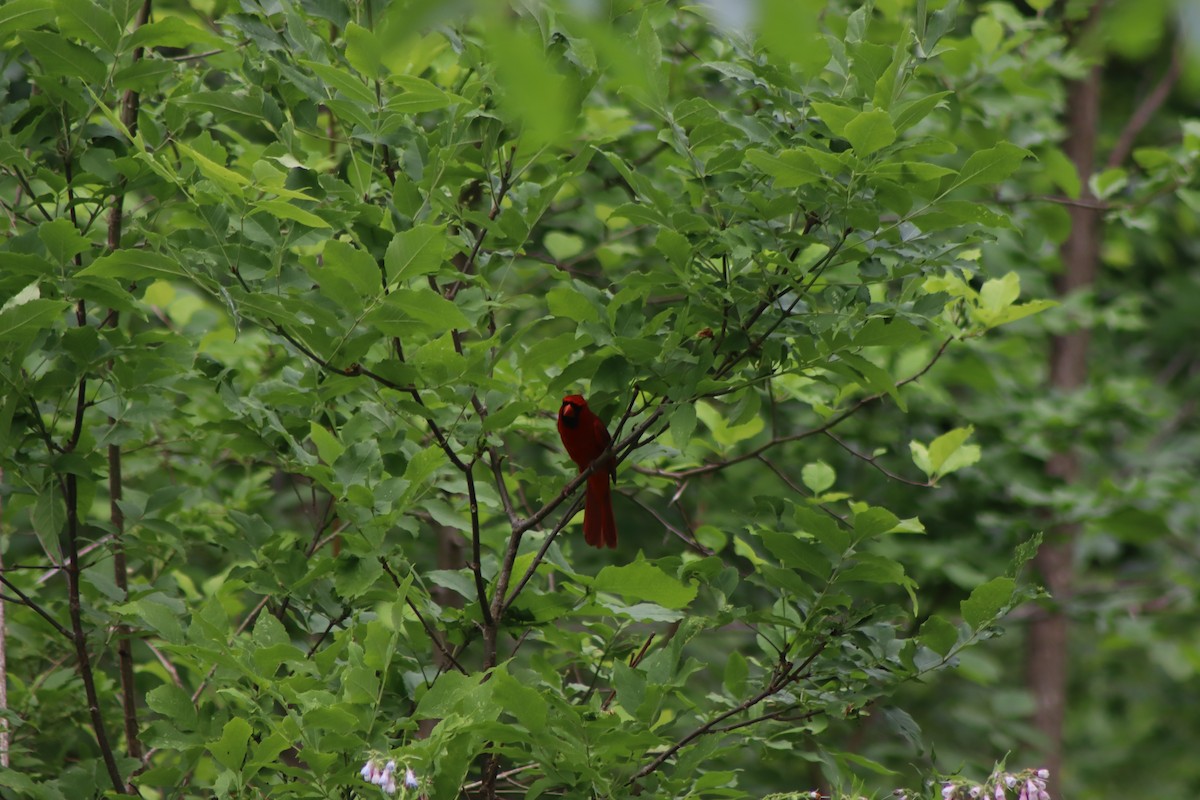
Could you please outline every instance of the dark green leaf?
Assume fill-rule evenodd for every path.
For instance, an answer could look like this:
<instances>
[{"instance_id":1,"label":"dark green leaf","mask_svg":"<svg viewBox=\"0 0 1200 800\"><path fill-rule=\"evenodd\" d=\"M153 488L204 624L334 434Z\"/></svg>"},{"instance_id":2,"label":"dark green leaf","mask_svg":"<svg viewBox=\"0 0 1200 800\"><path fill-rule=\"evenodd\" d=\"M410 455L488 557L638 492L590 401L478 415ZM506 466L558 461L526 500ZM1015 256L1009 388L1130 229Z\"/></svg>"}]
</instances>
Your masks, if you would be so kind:
<instances>
[{"instance_id":1,"label":"dark green leaf","mask_svg":"<svg viewBox=\"0 0 1200 800\"><path fill-rule=\"evenodd\" d=\"M79 78L88 83L99 84L103 81L107 71L106 67L90 50L70 42L58 34L53 33L24 30L21 34L21 40L41 65L43 72L48 75Z\"/></svg>"},{"instance_id":2,"label":"dark green leaf","mask_svg":"<svg viewBox=\"0 0 1200 800\"><path fill-rule=\"evenodd\" d=\"M442 265L447 242L445 226L419 225L411 229L395 235L388 247L385 256L385 264L390 285L397 285L412 278L437 272Z\"/></svg>"}]
</instances>

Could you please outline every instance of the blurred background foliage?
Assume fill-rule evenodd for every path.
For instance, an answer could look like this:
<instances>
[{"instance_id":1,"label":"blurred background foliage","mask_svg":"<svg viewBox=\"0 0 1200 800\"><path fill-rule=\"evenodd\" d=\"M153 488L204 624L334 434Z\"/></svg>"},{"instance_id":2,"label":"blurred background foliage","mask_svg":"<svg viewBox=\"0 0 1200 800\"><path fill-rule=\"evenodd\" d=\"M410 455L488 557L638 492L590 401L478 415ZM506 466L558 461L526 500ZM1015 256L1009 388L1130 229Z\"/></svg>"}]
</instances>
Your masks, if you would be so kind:
<instances>
[{"instance_id":1,"label":"blurred background foliage","mask_svg":"<svg viewBox=\"0 0 1200 800\"><path fill-rule=\"evenodd\" d=\"M1200 191L1200 14L1189 0L992 2L769 0L758 2L172 2L12 0L1 6L0 343L4 344L0 447L8 727L0 789L8 797L88 797L121 790L149 797L353 797L377 793L358 776L363 760L390 755L415 768L429 797L494 795L752 797L803 790L880 795L949 774L1052 765L1056 798L1195 795L1196 611L1200 280L1193 266ZM581 388L625 443L616 498L620 548L589 552L559 493L573 474L553 431L559 396ZM1029 631L1048 620L1068 620L1062 729L1041 725ZM1066 553L1070 589L1026 603L1046 576L1020 568L1043 532ZM1082 331L1090 333L1082 387L1059 386L1050 365L1057 347ZM1080 227L1077 212L1094 215L1097 273L1063 293ZM1069 98L1095 69L1102 100L1086 129L1067 118ZM1071 162L1082 129L1096 142L1089 169ZM1066 452L1078 461L1069 476L1047 467Z\"/></svg>"}]
</instances>

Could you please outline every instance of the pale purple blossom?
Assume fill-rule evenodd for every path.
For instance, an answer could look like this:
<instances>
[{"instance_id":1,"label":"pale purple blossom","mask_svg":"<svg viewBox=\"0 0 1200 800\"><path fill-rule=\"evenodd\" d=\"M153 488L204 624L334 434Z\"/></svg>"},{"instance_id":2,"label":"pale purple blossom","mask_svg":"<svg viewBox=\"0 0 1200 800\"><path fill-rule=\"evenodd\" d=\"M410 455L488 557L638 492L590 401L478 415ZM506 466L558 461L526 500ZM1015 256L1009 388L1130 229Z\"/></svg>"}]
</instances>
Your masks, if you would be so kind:
<instances>
[{"instance_id":1,"label":"pale purple blossom","mask_svg":"<svg viewBox=\"0 0 1200 800\"><path fill-rule=\"evenodd\" d=\"M363 780L380 787L384 793L391 795L396 793L397 787L395 776L397 765L394 760L389 760L382 766L374 759L369 759L359 772Z\"/></svg>"}]
</instances>

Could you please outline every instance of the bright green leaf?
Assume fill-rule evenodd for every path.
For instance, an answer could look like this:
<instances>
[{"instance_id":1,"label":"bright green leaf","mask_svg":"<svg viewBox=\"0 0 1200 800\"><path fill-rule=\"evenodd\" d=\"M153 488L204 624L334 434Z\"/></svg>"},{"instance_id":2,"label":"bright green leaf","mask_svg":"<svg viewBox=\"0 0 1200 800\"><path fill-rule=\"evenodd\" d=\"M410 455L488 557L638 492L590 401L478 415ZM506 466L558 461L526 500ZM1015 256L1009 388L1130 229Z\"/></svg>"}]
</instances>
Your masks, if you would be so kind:
<instances>
[{"instance_id":1,"label":"bright green leaf","mask_svg":"<svg viewBox=\"0 0 1200 800\"><path fill-rule=\"evenodd\" d=\"M996 146L973 153L964 165L956 179L952 182L951 189L972 185L997 183L1007 178L1018 169L1023 161L1032 155L1030 151L1007 142L1002 142Z\"/></svg>"},{"instance_id":2,"label":"bright green leaf","mask_svg":"<svg viewBox=\"0 0 1200 800\"><path fill-rule=\"evenodd\" d=\"M807 148L780 151L777 156L755 148L746 153L746 161L774 178L776 188L792 188L816 181L822 177L822 173L810 155L806 152Z\"/></svg>"},{"instance_id":3,"label":"bright green leaf","mask_svg":"<svg viewBox=\"0 0 1200 800\"><path fill-rule=\"evenodd\" d=\"M833 468L823 461L809 463L804 465L801 471L801 477L804 484L816 494L820 494L833 485L835 481L836 474Z\"/></svg>"},{"instance_id":4,"label":"bright green leaf","mask_svg":"<svg viewBox=\"0 0 1200 800\"><path fill-rule=\"evenodd\" d=\"M897 137L889 114L885 111L877 109L862 112L845 125L844 134L856 152L861 156L867 156L893 143Z\"/></svg>"},{"instance_id":5,"label":"bright green leaf","mask_svg":"<svg viewBox=\"0 0 1200 800\"><path fill-rule=\"evenodd\" d=\"M625 597L655 603L669 609L679 609L687 607L696 596L697 590L694 585L686 585L646 561L639 560L627 565L604 567L596 577L593 585L596 591L609 592Z\"/></svg>"},{"instance_id":6,"label":"bright green leaf","mask_svg":"<svg viewBox=\"0 0 1200 800\"><path fill-rule=\"evenodd\" d=\"M225 724L220 738L207 743L207 747L217 761L229 770L237 771L241 769L247 753L247 745L253 728L246 720L236 716Z\"/></svg>"}]
</instances>

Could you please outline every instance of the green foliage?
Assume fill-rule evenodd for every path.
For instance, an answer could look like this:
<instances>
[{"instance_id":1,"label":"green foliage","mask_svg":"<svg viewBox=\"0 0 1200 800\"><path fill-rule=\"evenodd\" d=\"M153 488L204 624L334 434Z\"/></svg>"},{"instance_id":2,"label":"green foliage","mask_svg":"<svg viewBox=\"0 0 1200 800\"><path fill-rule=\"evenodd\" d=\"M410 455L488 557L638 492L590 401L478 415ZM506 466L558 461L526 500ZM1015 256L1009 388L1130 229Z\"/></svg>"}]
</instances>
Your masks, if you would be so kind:
<instances>
[{"instance_id":1,"label":"green foliage","mask_svg":"<svg viewBox=\"0 0 1200 800\"><path fill-rule=\"evenodd\" d=\"M489 796L501 771L538 795L750 797L803 782L838 787L919 782L942 740L894 704L899 694L966 660L1012 608L1036 593L1019 576L1032 530L1005 540L1016 556L956 567L942 549L921 550L956 525L935 502L931 519L913 498L1009 461L990 419L929 411L945 394L934 365L994 357L977 339L1053 305L1021 300L1018 272L983 268L983 253L1012 245L1014 221L1001 197L1014 180L1044 180L1078 195L1081 183L1046 136L1017 134L978 111L996 85L1026 90L1019 45L1044 53L1041 69L1068 75L1075 64L1052 35L995 5L956 34L955 6L763 2L750 30L665 2L462 7L424 2L173 5L140 22L130 2L15 0L0 7L5 102L1 118L0 429L12 771L0 772L0 786L23 797L85 797L135 786L148 796L327 798L366 790L358 770L369 757L414 769L429 797ZM609 425L618 462L618 551L585 552L575 522L581 483L558 444L552 417L561 395L578 390ZM866 721L909 743L902 756L857 749L847 735ZM902 479L903 496L861 477L887 473L906 440L922 479ZM1100 198L1129 192L1130 176L1113 172L1093 181ZM1107 503L1115 527L1139 528L1138 506ZM1145 149L1139 158L1167 172L1180 166Z\"/></svg>"}]
</instances>

